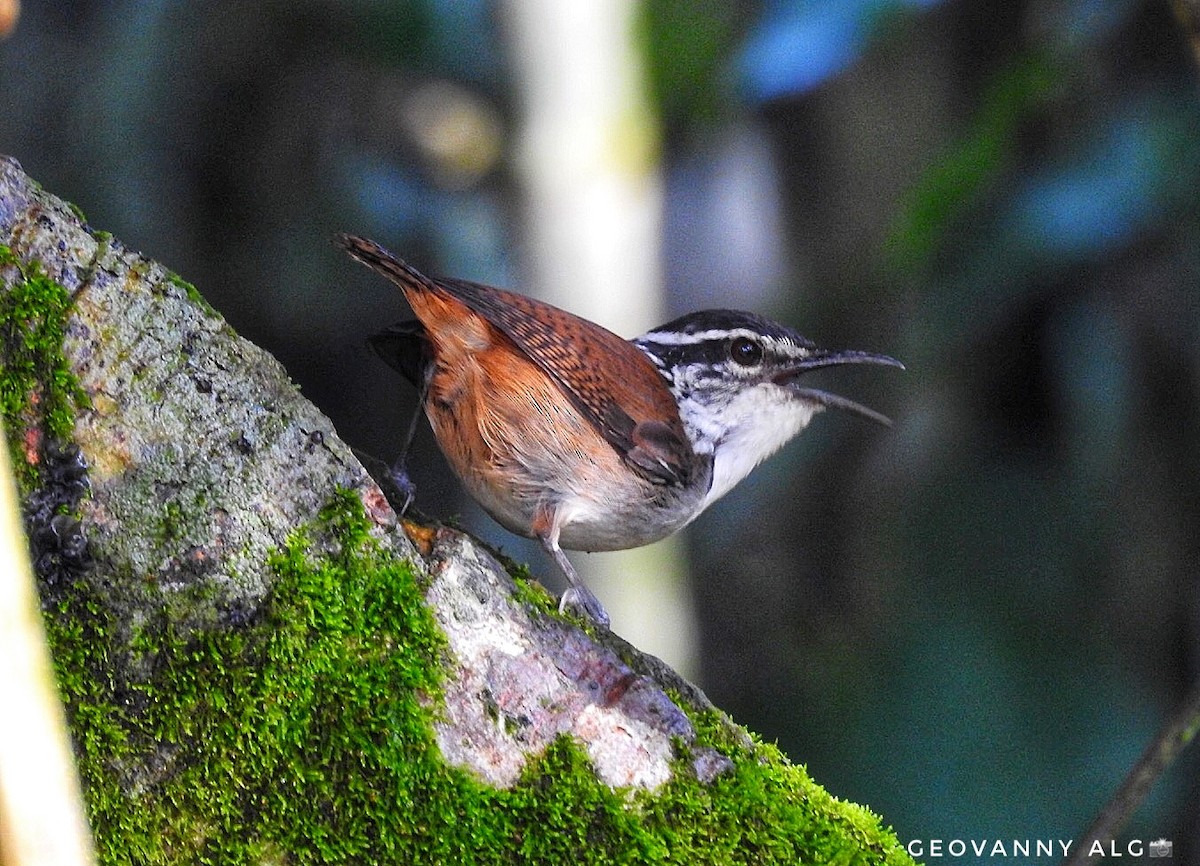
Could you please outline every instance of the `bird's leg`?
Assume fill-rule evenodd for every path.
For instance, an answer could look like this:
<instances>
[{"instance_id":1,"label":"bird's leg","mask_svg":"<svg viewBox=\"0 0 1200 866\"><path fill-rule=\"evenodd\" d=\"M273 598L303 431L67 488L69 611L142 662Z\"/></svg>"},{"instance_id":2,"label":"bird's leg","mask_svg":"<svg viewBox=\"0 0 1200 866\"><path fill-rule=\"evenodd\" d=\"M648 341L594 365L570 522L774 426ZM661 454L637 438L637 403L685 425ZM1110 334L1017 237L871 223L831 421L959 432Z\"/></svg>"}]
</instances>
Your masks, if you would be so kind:
<instances>
[{"instance_id":1,"label":"bird's leg","mask_svg":"<svg viewBox=\"0 0 1200 866\"><path fill-rule=\"evenodd\" d=\"M400 516L404 515L415 497L416 488L409 475L407 465L408 457L423 410L428 386L428 379L426 379L419 391L417 404L407 430L400 453L388 470L386 481L390 489L386 491L389 500Z\"/></svg>"},{"instance_id":2,"label":"bird's leg","mask_svg":"<svg viewBox=\"0 0 1200 866\"><path fill-rule=\"evenodd\" d=\"M546 539L541 539L543 545L551 555L571 584L561 595L559 606L560 614L569 608L581 611L591 620L606 628L610 627L610 618L600 601L583 583L565 554L557 544L552 544Z\"/></svg>"},{"instance_id":3,"label":"bird's leg","mask_svg":"<svg viewBox=\"0 0 1200 866\"><path fill-rule=\"evenodd\" d=\"M550 508L542 506L535 517L533 528L535 535L544 548L552 557L570 584L560 597L559 610L561 614L569 608L580 611L588 618L603 627L608 628L610 624L610 618L600 601L584 584L558 543L559 529L554 511Z\"/></svg>"}]
</instances>

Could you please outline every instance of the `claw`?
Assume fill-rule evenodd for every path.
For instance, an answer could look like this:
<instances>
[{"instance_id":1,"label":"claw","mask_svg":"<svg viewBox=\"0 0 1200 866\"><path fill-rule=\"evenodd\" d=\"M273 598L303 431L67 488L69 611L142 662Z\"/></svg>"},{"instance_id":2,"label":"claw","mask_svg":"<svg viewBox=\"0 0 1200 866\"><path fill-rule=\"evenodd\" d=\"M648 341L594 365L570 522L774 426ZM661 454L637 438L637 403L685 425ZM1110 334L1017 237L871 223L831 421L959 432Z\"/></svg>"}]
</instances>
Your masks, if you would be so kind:
<instances>
[{"instance_id":1,"label":"claw","mask_svg":"<svg viewBox=\"0 0 1200 866\"><path fill-rule=\"evenodd\" d=\"M559 608L559 613L565 613L569 610L579 613L604 628L610 628L610 617L597 597L583 586L577 585L569 588L564 591L560 599Z\"/></svg>"}]
</instances>

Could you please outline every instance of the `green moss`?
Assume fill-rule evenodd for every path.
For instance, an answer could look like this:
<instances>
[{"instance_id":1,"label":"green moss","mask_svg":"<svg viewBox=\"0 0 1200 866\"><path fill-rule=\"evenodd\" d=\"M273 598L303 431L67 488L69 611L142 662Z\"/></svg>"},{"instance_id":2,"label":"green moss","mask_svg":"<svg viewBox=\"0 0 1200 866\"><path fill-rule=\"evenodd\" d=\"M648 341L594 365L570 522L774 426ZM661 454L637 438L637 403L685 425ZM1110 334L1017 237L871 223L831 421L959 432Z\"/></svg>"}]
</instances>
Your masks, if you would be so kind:
<instances>
[{"instance_id":1,"label":"green moss","mask_svg":"<svg viewBox=\"0 0 1200 866\"><path fill-rule=\"evenodd\" d=\"M177 541L185 536L183 508L178 501L170 501L164 506L161 519L162 537L164 541Z\"/></svg>"},{"instance_id":2,"label":"green moss","mask_svg":"<svg viewBox=\"0 0 1200 866\"><path fill-rule=\"evenodd\" d=\"M657 794L614 792L597 780L580 745L563 736L508 790L494 790L441 762L432 732L446 656L445 640L425 607L413 570L372 540L358 497L343 492L309 531L297 533L272 562L278 580L250 622L187 635L164 615L124 644L103 595L80 589L49 622L52 644L74 733L90 816L103 863L536 863L909 863L896 842L867 812L832 799L773 749L730 737L718 713L698 716L699 739L734 756L737 768L706 787L688 771L689 751L681 748L677 777ZM138 682L113 679L119 670L146 671Z\"/></svg>"},{"instance_id":3,"label":"green moss","mask_svg":"<svg viewBox=\"0 0 1200 866\"><path fill-rule=\"evenodd\" d=\"M167 279L170 284L184 291L188 299L212 318L220 318L220 314L211 306L195 286L174 272L168 272Z\"/></svg>"},{"instance_id":4,"label":"green moss","mask_svg":"<svg viewBox=\"0 0 1200 866\"><path fill-rule=\"evenodd\" d=\"M39 264L19 262L9 247L0 245L0 271L8 285L0 293L0 402L12 463L23 491L28 491L37 481L37 467L29 462L28 452L40 450L37 443L24 440L26 431L38 431L43 440L68 441L73 430L76 411L88 405L86 395L69 368L62 351L66 320L71 301L70 293L64 286L47 276Z\"/></svg>"},{"instance_id":5,"label":"green moss","mask_svg":"<svg viewBox=\"0 0 1200 866\"><path fill-rule=\"evenodd\" d=\"M512 596L517 603L527 608L537 610L549 616L559 616L557 600L547 589L531 575L527 565L515 566L506 561L501 560L516 585Z\"/></svg>"},{"instance_id":6,"label":"green moss","mask_svg":"<svg viewBox=\"0 0 1200 866\"><path fill-rule=\"evenodd\" d=\"M200 544L211 530L211 516L209 512L209 486L220 483L211 472L198 471L193 474L193 485L163 502L157 523L156 537L162 547L186 548L190 544ZM155 477L137 479L143 502L148 497L154 497L154 501L162 501L164 493L156 489ZM150 514L154 509L147 507L145 511ZM145 473L151 477L157 473Z\"/></svg>"},{"instance_id":7,"label":"green moss","mask_svg":"<svg viewBox=\"0 0 1200 866\"><path fill-rule=\"evenodd\" d=\"M279 580L253 623L187 634L165 612L122 646L123 632L99 596L90 597L83 586L51 620L49 631L72 724L92 822L102 862L256 862L255 852L286 851L288 862L405 862L402 852L414 843L391 794L413 788L410 770L433 765L431 723L444 641L423 605L408 565L383 554L368 537L366 520L348 498L340 497L317 530L329 534L339 551L317 559L305 534L299 532L272 561ZM146 670L146 678L131 683L113 679L113 670ZM122 664L132 654L143 663Z\"/></svg>"}]
</instances>

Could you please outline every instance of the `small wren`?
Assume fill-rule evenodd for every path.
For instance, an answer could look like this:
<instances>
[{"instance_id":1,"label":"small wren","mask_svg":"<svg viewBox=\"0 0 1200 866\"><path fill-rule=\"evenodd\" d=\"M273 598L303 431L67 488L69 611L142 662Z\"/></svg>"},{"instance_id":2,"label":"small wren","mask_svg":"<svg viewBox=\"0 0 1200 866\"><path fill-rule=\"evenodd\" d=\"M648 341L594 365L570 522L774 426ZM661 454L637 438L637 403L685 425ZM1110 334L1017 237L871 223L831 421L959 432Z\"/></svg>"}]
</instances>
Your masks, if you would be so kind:
<instances>
[{"instance_id":1,"label":"small wren","mask_svg":"<svg viewBox=\"0 0 1200 866\"><path fill-rule=\"evenodd\" d=\"M605 610L580 579L562 550L606 551L638 547L662 539L688 524L800 431L824 408L845 409L886 425L887 418L849 399L800 384L803 373L817 368L850 364L903 365L888 356L862 351L823 351L791 329L746 311L710 310L688 314L628 341L594 323L525 296L463 280L429 278L370 240L340 234L336 240L349 254L398 285L418 319L393 325L369 341L381 358L415 384L441 450L466 489L495 520L515 534L538 539L571 583L559 607L578 607L599 624L609 624ZM415 417L393 475L408 504L412 494L403 465L416 423Z\"/></svg>"}]
</instances>

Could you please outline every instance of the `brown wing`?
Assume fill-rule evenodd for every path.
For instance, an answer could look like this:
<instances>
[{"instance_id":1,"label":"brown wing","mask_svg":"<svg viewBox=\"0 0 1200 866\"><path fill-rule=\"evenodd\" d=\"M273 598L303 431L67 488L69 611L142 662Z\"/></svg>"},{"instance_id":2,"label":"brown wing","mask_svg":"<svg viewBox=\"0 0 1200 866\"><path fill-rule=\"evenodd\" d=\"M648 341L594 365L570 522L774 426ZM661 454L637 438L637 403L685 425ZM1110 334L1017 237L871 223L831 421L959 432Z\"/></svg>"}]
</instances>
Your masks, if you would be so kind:
<instances>
[{"instance_id":1,"label":"brown wing","mask_svg":"<svg viewBox=\"0 0 1200 866\"><path fill-rule=\"evenodd\" d=\"M651 361L633 345L607 329L548 304L521 295L464 280L428 278L369 240L340 235L338 241L352 255L400 285L406 291L439 291L451 295L500 331L560 386L576 407L630 465L651 479L665 484L687 484L695 461L672 395Z\"/></svg>"},{"instance_id":2,"label":"brown wing","mask_svg":"<svg viewBox=\"0 0 1200 866\"><path fill-rule=\"evenodd\" d=\"M591 420L604 437L629 462L648 476L666 483L686 483L694 460L673 396L650 360L634 345L605 328L553 306L521 295L462 280L437 278L437 283L508 336L527 356L556 381L584 415Z\"/></svg>"}]
</instances>

